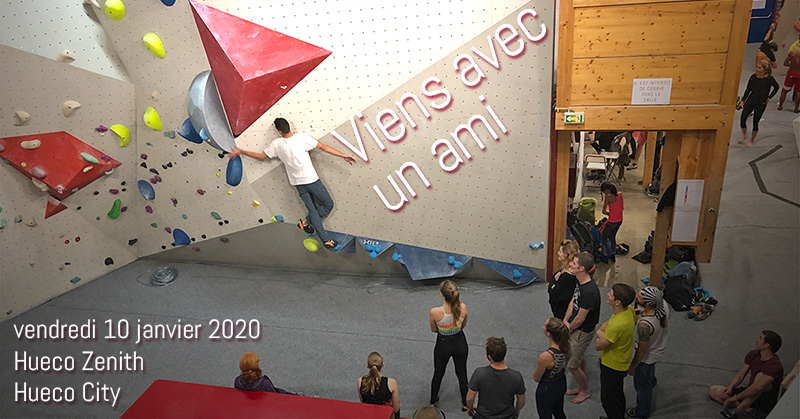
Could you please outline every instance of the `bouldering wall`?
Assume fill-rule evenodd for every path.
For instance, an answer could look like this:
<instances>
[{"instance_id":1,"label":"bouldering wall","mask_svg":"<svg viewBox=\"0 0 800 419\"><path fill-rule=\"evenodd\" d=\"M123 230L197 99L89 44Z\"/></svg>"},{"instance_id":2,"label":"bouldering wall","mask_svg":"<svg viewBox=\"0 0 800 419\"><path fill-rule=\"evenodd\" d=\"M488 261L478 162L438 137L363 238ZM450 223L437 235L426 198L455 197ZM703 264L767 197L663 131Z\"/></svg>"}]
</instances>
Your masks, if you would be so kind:
<instances>
[{"instance_id":1,"label":"bouldering wall","mask_svg":"<svg viewBox=\"0 0 800 419\"><path fill-rule=\"evenodd\" d=\"M0 46L0 58L3 63L0 78L0 157L4 160L0 164L0 281L1 320L9 318L134 260L136 251L128 243L136 234L136 215L129 210L116 214L111 211L115 200L120 199L119 209L131 203L134 189L136 152L134 147L120 147L118 137L103 128L115 124L123 124L134 128L133 84L71 65L6 46ZM28 136L24 142L13 139L20 136ZM30 178L36 179L39 187Z\"/></svg>"}]
</instances>

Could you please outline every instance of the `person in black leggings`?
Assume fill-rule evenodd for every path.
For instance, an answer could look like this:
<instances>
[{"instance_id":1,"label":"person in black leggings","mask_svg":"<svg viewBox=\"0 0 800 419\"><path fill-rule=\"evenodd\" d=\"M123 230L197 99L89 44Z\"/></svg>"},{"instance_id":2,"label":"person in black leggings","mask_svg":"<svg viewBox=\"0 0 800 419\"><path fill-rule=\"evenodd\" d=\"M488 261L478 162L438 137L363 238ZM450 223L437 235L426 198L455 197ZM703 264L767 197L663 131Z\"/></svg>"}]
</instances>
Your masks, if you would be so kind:
<instances>
[{"instance_id":1,"label":"person in black leggings","mask_svg":"<svg viewBox=\"0 0 800 419\"><path fill-rule=\"evenodd\" d=\"M539 383L535 393L537 410L540 419L566 419L563 407L565 393L567 385L565 371L571 343L569 330L559 318L551 317L544 322L543 331L549 342L549 348L539 355L534 373L534 380Z\"/></svg>"},{"instance_id":2,"label":"person in black leggings","mask_svg":"<svg viewBox=\"0 0 800 419\"><path fill-rule=\"evenodd\" d=\"M445 370L450 358L453 358L461 396L462 411L466 411L467 381L467 369L466 364L468 356L468 347L463 330L467 322L467 310L466 305L460 302L460 294L453 280L445 280L440 285L440 290L443 300L442 305L431 309L429 315L430 331L438 334L434 350L434 373L431 384L430 404L437 405L439 399L438 395L441 383Z\"/></svg>"},{"instance_id":3,"label":"person in black leggings","mask_svg":"<svg viewBox=\"0 0 800 419\"><path fill-rule=\"evenodd\" d=\"M755 74L751 75L744 93L740 107L743 108L741 118L742 138L737 142L740 144L748 140L746 120L752 112L753 114L753 128L750 140L747 144L748 147L753 145L759 130L759 122L766 108L768 101L777 93L780 88L778 82L771 76L771 66L768 61L762 60L756 70Z\"/></svg>"}]
</instances>

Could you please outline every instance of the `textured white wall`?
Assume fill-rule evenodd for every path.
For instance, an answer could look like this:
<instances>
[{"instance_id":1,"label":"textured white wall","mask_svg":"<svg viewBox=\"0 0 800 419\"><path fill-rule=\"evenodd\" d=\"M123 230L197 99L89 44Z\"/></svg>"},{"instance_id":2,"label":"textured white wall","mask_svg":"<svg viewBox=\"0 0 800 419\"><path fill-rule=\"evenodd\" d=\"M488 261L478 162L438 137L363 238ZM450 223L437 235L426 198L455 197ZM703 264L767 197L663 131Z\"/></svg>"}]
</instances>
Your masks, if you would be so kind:
<instances>
[{"instance_id":1,"label":"textured white wall","mask_svg":"<svg viewBox=\"0 0 800 419\"><path fill-rule=\"evenodd\" d=\"M85 4L80 0L39 0L35 1L25 0L1 0L0 5L0 44L9 46L54 60L62 50L70 50L76 59L71 65L93 72L125 81L129 81L126 71L115 51L114 46L99 24L97 13L103 14L102 10L95 11L91 6Z\"/></svg>"},{"instance_id":2,"label":"textured white wall","mask_svg":"<svg viewBox=\"0 0 800 419\"><path fill-rule=\"evenodd\" d=\"M0 216L9 222L0 234L0 320L16 315L73 288L84 284L135 259L135 247L128 246L127 241L136 237L135 212L127 211L114 221L106 216L116 198L120 198L124 205L130 205L136 195L135 184L136 147L119 148L117 139L110 133L102 135L93 129L98 126L119 123L134 127L133 84L113 78L102 76L74 66L5 46L0 46L0 58L3 63L0 78L0 137L5 137L59 131L65 131L121 162L112 174L104 176L64 200L68 209L44 220L46 194L35 188L30 180L8 164L0 164ZM61 113L62 102L75 99L82 105L68 118ZM13 126L14 110L24 110L32 116L25 126ZM13 221L17 216L33 216L38 225L32 228ZM104 265L107 257L113 258L114 265ZM109 194L109 189L121 190L118 195ZM75 284L69 281L76 276L82 280Z\"/></svg>"}]
</instances>

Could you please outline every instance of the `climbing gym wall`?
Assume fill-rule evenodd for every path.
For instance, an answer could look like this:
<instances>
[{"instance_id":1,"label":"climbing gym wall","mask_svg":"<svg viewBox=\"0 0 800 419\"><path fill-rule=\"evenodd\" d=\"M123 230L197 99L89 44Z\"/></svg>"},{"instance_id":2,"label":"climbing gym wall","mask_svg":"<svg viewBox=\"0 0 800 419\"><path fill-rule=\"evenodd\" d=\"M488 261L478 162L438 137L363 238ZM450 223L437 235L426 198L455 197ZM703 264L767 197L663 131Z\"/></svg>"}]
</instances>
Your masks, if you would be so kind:
<instances>
[{"instance_id":1,"label":"climbing gym wall","mask_svg":"<svg viewBox=\"0 0 800 419\"><path fill-rule=\"evenodd\" d=\"M124 19L100 18L137 88L137 114L153 106L164 125L161 132L139 127L138 147L142 157L137 168L139 178L152 181L157 170L160 180L153 185L156 197L140 223L140 255L151 255L173 247L175 237L167 231L179 228L194 240L179 257L209 260L201 242L267 224L279 214L293 225L305 212L279 161L259 162L245 157L243 182L235 187L226 184L227 158L206 143L194 144L181 137L180 130L188 116L187 97L196 76L214 66L220 52L209 53L200 37L217 26L229 28L249 21L331 52L296 84L267 111L235 140L240 147L259 151L278 135L271 123L276 116L286 117L296 132L306 132L351 155L357 154L330 134L332 130L357 147L350 119L357 121L367 155L351 167L338 158L314 151L314 162L337 203L325 225L338 232L533 266L543 266L543 258L527 245L545 238L547 187L548 123L552 59L552 6L547 2L506 1L491 4L422 2L367 5L363 2L296 1L282 4L226 1L180 2L169 8L150 1L127 1ZM433 115L425 120L404 101L417 124L401 142L383 141L387 151L380 151L365 129L379 130L373 121L378 111L394 105L406 93L414 94ZM388 210L373 190L376 183L393 200L387 176L412 161L431 183L431 190L411 179L419 197L399 211ZM482 152L464 129L458 131L471 159L460 150L443 159L449 167L457 157L464 160L463 169L444 171L429 150L437 139L447 139L457 147L450 134L476 114L490 122L499 139L492 138L480 121L469 124L487 147ZM164 59L156 58L141 40L146 32L157 35L165 50ZM302 250L303 233L287 236L279 233L273 240ZM453 99L447 104L433 91L446 88ZM436 76L442 84L426 84L427 98L421 90L421 82ZM215 40L220 46L237 35L232 31ZM458 71L452 64L461 53L470 57L459 59ZM307 255L300 254L294 262L300 267ZM472 83L479 72L486 77ZM521 14L525 9L535 9L536 13ZM266 61L264 68L281 64ZM447 153L441 144L436 154ZM178 131L174 138L163 135Z\"/></svg>"},{"instance_id":2,"label":"climbing gym wall","mask_svg":"<svg viewBox=\"0 0 800 419\"><path fill-rule=\"evenodd\" d=\"M114 78L103 76L72 65L5 46L0 46L3 65L0 80L0 155L6 164L0 164L0 247L1 319L6 319L134 260L135 254L128 241L137 235L134 211L113 212L114 202L120 200L119 210L133 202L135 183L135 147L120 147L118 137L104 128L113 124L124 124L134 128L133 84Z\"/></svg>"}]
</instances>

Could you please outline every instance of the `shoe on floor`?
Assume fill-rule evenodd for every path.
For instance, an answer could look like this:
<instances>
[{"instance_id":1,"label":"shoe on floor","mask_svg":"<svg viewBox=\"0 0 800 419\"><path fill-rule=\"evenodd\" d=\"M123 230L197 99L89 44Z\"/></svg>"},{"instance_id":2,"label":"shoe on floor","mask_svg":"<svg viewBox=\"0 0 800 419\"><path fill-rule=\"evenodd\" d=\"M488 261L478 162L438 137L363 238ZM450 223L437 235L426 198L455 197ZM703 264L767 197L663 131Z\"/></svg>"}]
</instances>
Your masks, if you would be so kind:
<instances>
[{"instance_id":1,"label":"shoe on floor","mask_svg":"<svg viewBox=\"0 0 800 419\"><path fill-rule=\"evenodd\" d=\"M638 168L638 164L636 163L631 163L631 164L627 166L627 170L634 170Z\"/></svg>"},{"instance_id":2,"label":"shoe on floor","mask_svg":"<svg viewBox=\"0 0 800 419\"><path fill-rule=\"evenodd\" d=\"M329 240L324 243L324 247L330 250L338 250L340 247L339 243L337 241L333 240Z\"/></svg>"},{"instance_id":3,"label":"shoe on floor","mask_svg":"<svg viewBox=\"0 0 800 419\"><path fill-rule=\"evenodd\" d=\"M722 416L728 419L739 419L740 417L740 412L738 408L726 408L720 412Z\"/></svg>"},{"instance_id":4,"label":"shoe on floor","mask_svg":"<svg viewBox=\"0 0 800 419\"><path fill-rule=\"evenodd\" d=\"M626 411L626 415L631 418L648 418L646 417L637 416L635 413L635 408L628 408Z\"/></svg>"}]
</instances>

